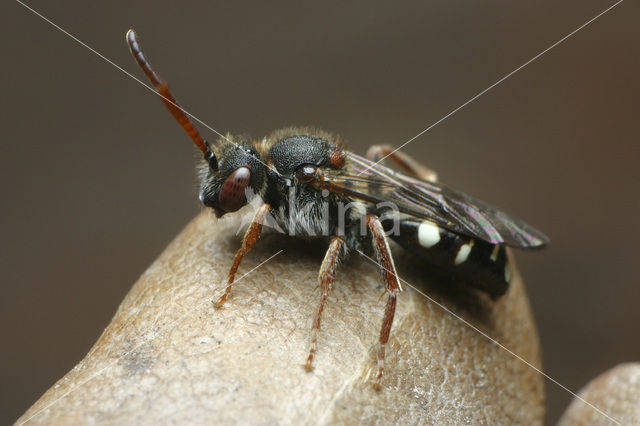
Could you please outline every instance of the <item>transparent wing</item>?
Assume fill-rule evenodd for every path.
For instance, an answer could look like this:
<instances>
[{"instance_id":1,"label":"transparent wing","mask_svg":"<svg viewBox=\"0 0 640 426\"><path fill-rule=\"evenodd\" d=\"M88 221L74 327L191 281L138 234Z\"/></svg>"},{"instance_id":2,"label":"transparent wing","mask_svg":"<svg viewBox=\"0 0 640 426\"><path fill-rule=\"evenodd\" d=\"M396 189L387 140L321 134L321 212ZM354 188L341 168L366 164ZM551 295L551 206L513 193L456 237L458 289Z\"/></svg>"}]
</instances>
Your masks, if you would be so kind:
<instances>
[{"instance_id":1,"label":"transparent wing","mask_svg":"<svg viewBox=\"0 0 640 426\"><path fill-rule=\"evenodd\" d=\"M455 191L441 184L426 181L404 175L352 153L348 152L347 157L351 165L350 172L346 174L342 171L324 170L327 185L331 190L343 193L375 204L383 202L395 204L400 212L419 218L429 220L451 231L483 240L493 244L502 244L519 248L531 248L540 247L548 243L548 238L544 234L521 221L483 202L472 198L463 193Z\"/></svg>"}]
</instances>

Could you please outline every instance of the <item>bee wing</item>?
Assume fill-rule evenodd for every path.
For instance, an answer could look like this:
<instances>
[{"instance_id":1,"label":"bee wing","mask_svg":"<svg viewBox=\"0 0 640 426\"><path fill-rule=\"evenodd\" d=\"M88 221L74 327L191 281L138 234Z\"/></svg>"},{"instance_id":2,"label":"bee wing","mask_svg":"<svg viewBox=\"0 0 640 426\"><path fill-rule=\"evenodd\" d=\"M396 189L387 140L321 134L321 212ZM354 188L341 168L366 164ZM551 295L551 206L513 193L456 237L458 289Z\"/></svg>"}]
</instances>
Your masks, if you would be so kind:
<instances>
[{"instance_id":1,"label":"bee wing","mask_svg":"<svg viewBox=\"0 0 640 426\"><path fill-rule=\"evenodd\" d=\"M545 235L523 222L481 201L476 200L463 193L455 191L443 185L404 175L352 153L348 152L347 157L351 165L349 173L328 170L324 172L330 189L376 204L383 202L394 204L401 213L431 221L442 227L457 233L480 239L493 244L502 244L519 248L529 248L540 247L548 243L548 239Z\"/></svg>"}]
</instances>

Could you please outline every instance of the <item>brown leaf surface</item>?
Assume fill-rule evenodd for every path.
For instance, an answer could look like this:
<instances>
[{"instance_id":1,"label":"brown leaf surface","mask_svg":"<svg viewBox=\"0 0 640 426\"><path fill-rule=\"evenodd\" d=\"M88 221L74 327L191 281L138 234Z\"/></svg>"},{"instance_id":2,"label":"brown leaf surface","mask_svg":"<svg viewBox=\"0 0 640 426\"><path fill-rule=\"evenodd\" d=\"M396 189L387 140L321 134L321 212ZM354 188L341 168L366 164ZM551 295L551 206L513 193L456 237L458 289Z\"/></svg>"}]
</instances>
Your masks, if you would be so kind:
<instances>
[{"instance_id":1,"label":"brown leaf surface","mask_svg":"<svg viewBox=\"0 0 640 426\"><path fill-rule=\"evenodd\" d=\"M462 423L541 423L544 415L543 381L537 372L404 284L389 346L382 390L377 393L372 386L377 339L385 300L377 266L356 255L341 266L325 311L314 372L308 373L302 368L307 355L309 330L319 296L316 278L323 255L323 246L275 234L263 236L241 265L238 278L280 250L285 251L239 281L223 309L215 311L211 300L221 293L235 250L239 247L238 220L232 215L218 221L205 211L187 226L138 280L120 306L113 319L87 356L61 379L17 421L52 424L106 423L111 424L201 423L310 424L401 423L405 424ZM419 265L394 247L399 274L536 366L540 366L538 337L520 276L516 270L510 291L490 308L473 314L430 286Z\"/></svg>"},{"instance_id":2,"label":"brown leaf surface","mask_svg":"<svg viewBox=\"0 0 640 426\"><path fill-rule=\"evenodd\" d=\"M579 396L605 413L611 418L606 417L591 406L576 398L572 402L563 415L559 422L559 426L580 425L610 425L615 424L612 419L623 425L640 425L640 363L628 363L619 365L609 370L592 380L579 392Z\"/></svg>"}]
</instances>

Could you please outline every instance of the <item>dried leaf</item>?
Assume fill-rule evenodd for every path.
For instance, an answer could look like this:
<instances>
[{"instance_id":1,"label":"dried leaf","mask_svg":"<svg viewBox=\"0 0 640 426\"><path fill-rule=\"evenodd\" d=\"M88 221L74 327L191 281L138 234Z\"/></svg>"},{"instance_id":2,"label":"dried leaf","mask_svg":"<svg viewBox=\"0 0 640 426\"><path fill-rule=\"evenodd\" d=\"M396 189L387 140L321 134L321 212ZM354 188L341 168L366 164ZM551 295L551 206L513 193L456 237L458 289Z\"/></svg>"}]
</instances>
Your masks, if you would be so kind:
<instances>
[{"instance_id":1,"label":"dried leaf","mask_svg":"<svg viewBox=\"0 0 640 426\"><path fill-rule=\"evenodd\" d=\"M302 368L307 356L310 325L318 301L317 272L323 256L323 245L274 234L263 236L242 263L238 277L257 267L237 283L225 307L216 311L211 301L221 293L235 250L239 247L238 220L230 216L218 221L205 211L191 222L139 279L122 303L112 321L86 357L37 401L19 420L51 424L80 424L96 422L135 424L178 423L249 423L253 424L384 423L422 424L433 423L541 423L544 415L542 378L535 370L404 284L392 332L382 389L378 393L372 386L377 341L385 300L378 267L356 254L341 266L323 318L314 370L308 373ZM516 270L510 291L490 307L473 314L453 298L432 289L418 263L394 248L399 274L523 358L540 367L538 338L521 279ZM261 266L257 266L280 250L284 251Z\"/></svg>"}]
</instances>

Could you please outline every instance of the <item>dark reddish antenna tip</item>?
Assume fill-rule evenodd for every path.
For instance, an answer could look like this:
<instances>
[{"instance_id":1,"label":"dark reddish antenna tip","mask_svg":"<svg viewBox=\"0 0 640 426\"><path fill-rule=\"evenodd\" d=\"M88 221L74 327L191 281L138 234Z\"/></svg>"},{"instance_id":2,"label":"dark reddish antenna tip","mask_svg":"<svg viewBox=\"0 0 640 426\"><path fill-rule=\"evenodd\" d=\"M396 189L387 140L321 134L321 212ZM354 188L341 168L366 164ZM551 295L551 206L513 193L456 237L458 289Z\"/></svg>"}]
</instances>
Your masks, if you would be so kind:
<instances>
[{"instance_id":1,"label":"dark reddish antenna tip","mask_svg":"<svg viewBox=\"0 0 640 426\"><path fill-rule=\"evenodd\" d=\"M131 53L138 64L149 79L164 103L174 117L202 152L207 160L213 155L207 143L201 136L179 104L174 96L171 92L167 83L163 81L153 68L144 55L140 46L136 32L132 28L126 32L126 39Z\"/></svg>"}]
</instances>

